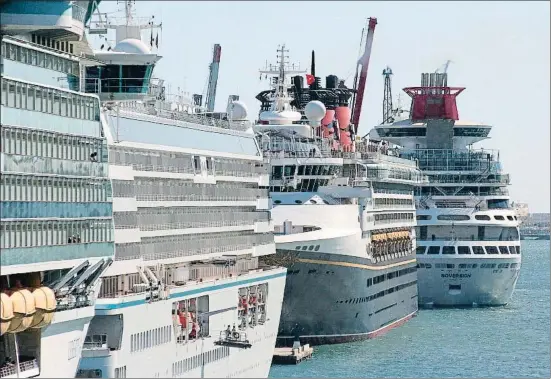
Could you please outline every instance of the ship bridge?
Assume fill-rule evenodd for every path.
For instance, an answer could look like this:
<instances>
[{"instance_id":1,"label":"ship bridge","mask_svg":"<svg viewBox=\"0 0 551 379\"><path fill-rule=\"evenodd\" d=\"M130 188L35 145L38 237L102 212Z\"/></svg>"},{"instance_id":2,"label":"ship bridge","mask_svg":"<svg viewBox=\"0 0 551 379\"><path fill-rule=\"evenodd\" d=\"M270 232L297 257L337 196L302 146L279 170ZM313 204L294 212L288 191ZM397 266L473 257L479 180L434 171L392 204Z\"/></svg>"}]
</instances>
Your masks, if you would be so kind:
<instances>
[{"instance_id":1,"label":"ship bridge","mask_svg":"<svg viewBox=\"0 0 551 379\"><path fill-rule=\"evenodd\" d=\"M35 41L42 41L55 44L61 41L79 41L82 37L87 23L100 1L86 0L69 1L65 0L37 1L0 0L1 9L0 16L2 20L1 30L3 34L13 35L32 34Z\"/></svg>"},{"instance_id":2,"label":"ship bridge","mask_svg":"<svg viewBox=\"0 0 551 379\"><path fill-rule=\"evenodd\" d=\"M447 83L447 74L430 73L432 74L423 73L421 79L421 87L408 87L403 89L412 99L411 107L409 112L410 116L408 119L378 125L370 133L371 138L377 140L383 139L407 149L466 149L470 145L488 138L489 133L492 127L483 123L463 121L459 120L459 115L456 102L457 96L464 91L465 87L450 87Z\"/></svg>"}]
</instances>

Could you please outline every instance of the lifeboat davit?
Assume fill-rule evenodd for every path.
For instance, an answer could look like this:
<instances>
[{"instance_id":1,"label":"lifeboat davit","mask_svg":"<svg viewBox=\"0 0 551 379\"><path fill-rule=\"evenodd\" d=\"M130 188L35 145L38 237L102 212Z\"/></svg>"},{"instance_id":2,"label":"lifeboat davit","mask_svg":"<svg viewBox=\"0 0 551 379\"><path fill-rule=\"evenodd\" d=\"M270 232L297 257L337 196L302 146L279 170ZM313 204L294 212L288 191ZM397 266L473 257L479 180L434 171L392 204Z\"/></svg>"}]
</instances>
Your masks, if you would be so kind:
<instances>
[{"instance_id":1,"label":"lifeboat davit","mask_svg":"<svg viewBox=\"0 0 551 379\"><path fill-rule=\"evenodd\" d=\"M13 308L14 316L8 329L8 333L17 333L25 330L31 326L33 321L33 317L36 311L35 304L35 298L29 290L25 289L15 289L10 297Z\"/></svg>"},{"instance_id":2,"label":"lifeboat davit","mask_svg":"<svg viewBox=\"0 0 551 379\"><path fill-rule=\"evenodd\" d=\"M32 293L35 301L35 305L36 311L34 315L32 323L30 326L32 328L41 328L51 323L54 316L54 312L56 308L57 303L54 291L48 287L42 286L44 287L35 288Z\"/></svg>"},{"instance_id":3,"label":"lifeboat davit","mask_svg":"<svg viewBox=\"0 0 551 379\"><path fill-rule=\"evenodd\" d=\"M14 317L13 305L9 295L5 293L0 293L0 335L4 335L9 329L12 321Z\"/></svg>"}]
</instances>

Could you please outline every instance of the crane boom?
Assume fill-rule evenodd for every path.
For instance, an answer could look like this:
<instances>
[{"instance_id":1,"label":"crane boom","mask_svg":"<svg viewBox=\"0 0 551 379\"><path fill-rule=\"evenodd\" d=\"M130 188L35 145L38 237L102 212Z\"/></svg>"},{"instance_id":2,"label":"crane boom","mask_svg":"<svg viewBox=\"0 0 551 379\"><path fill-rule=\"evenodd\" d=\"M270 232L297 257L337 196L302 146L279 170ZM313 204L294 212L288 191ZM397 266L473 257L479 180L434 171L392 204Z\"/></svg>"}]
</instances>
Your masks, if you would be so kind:
<instances>
[{"instance_id":1,"label":"crane boom","mask_svg":"<svg viewBox=\"0 0 551 379\"><path fill-rule=\"evenodd\" d=\"M369 18L365 49L363 55L358 62L358 69L361 64L361 70L356 88L357 88L357 94L355 99L352 117L352 122L354 126L355 132L354 134L357 134L360 118L367 75L371 52L373 41L375 27L377 23L377 18Z\"/></svg>"},{"instance_id":2,"label":"crane boom","mask_svg":"<svg viewBox=\"0 0 551 379\"><path fill-rule=\"evenodd\" d=\"M209 70L210 71L209 76L208 87L206 97L206 107L208 112L213 112L214 110L216 94L218 76L221 52L221 48L220 44L215 44L213 51L213 59L210 65Z\"/></svg>"}]
</instances>

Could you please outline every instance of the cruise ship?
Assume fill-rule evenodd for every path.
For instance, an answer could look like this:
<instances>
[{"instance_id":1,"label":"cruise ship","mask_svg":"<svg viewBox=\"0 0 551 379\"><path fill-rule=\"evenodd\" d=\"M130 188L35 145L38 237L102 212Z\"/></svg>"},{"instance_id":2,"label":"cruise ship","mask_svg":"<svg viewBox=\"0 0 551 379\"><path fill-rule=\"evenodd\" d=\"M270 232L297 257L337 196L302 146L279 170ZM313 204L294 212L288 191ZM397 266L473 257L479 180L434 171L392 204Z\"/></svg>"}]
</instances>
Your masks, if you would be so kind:
<instances>
[{"instance_id":1,"label":"cruise ship","mask_svg":"<svg viewBox=\"0 0 551 379\"><path fill-rule=\"evenodd\" d=\"M310 87L304 87L304 73L286 61L286 48L280 47L278 64L268 67L260 73L269 77L274 89L261 92L257 98L263 102L255 129L258 140L271 171L270 192L273 208L271 214L275 229L276 255L261 258L268 264L288 267L283 308L278 334L278 346L291 346L297 341L314 345L350 342L374 337L402 324L415 315L417 308L417 267L415 257L415 206L413 188L424 180L414 161L388 155L373 143L351 139L349 100L353 93L333 75L328 76L326 88L321 88L321 79L313 74L306 74Z\"/></svg>"},{"instance_id":2,"label":"cruise ship","mask_svg":"<svg viewBox=\"0 0 551 379\"><path fill-rule=\"evenodd\" d=\"M167 86L152 76L160 56L153 30L158 25L152 20L144 20L136 15L133 2L125 1L124 22L118 25L113 18L93 23L94 28L116 29L115 43L112 48L93 50L83 80L87 91L97 94L101 101L101 122L109 151L109 177L112 183L115 259L104 275L94 317L88 330L77 376L82 378L195 377L267 377L275 345L284 292L286 269L259 264L259 257L275 253L273 227L269 219L268 176L244 105L237 101L231 104L232 118L205 112L200 97L183 93L173 96L166 90ZM215 63L219 62L221 48L217 44L214 51ZM142 29L148 34L147 43L141 40Z\"/></svg>"},{"instance_id":3,"label":"cruise ship","mask_svg":"<svg viewBox=\"0 0 551 379\"><path fill-rule=\"evenodd\" d=\"M419 266L419 302L421 306L447 306L506 305L510 299L518 279L521 263L521 249L519 237L519 221L510 201L507 187L510 183L510 177L502 171L499 152L472 146L487 138L492 127L484 123L463 121L459 119L456 98L465 88L448 86L446 73L422 74L420 87L410 87L403 89L412 99L409 117L376 126L371 132L371 137L385 139L399 147L401 157L417 160L421 169L429 177L429 183L423 184L416 189L417 223L417 258Z\"/></svg>"},{"instance_id":4,"label":"cruise ship","mask_svg":"<svg viewBox=\"0 0 551 379\"><path fill-rule=\"evenodd\" d=\"M0 118L1 123L0 180L1 219L0 224L1 271L0 280L0 378L28 378L32 377L69 378L75 376L89 324L93 316L101 275L111 265L114 254L114 233L112 209L112 188L109 176L107 144L100 119L100 102L97 95L84 93L80 80L82 62L74 52L82 37L92 1L1 1L1 95Z\"/></svg>"}]
</instances>

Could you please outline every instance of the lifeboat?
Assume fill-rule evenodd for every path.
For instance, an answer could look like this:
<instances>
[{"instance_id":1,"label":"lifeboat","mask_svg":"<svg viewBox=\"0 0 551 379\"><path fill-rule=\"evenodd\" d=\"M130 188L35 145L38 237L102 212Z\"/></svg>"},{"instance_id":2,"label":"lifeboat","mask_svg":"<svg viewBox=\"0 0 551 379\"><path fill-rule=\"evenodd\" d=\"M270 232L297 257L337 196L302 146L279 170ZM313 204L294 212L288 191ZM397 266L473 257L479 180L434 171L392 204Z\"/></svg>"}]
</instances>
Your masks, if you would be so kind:
<instances>
[{"instance_id":1,"label":"lifeboat","mask_svg":"<svg viewBox=\"0 0 551 379\"><path fill-rule=\"evenodd\" d=\"M35 312L32 323L30 327L35 329L43 327L50 324L54 316L54 312L56 308L57 302L55 296L54 291L48 287L42 286L44 287L35 288L32 293L35 301L36 314Z\"/></svg>"},{"instance_id":2,"label":"lifeboat","mask_svg":"<svg viewBox=\"0 0 551 379\"><path fill-rule=\"evenodd\" d=\"M4 335L9 329L12 321L14 317L13 305L9 295L5 293L0 293L0 335Z\"/></svg>"},{"instance_id":3,"label":"lifeboat","mask_svg":"<svg viewBox=\"0 0 551 379\"><path fill-rule=\"evenodd\" d=\"M10 297L13 307L14 316L8 329L8 333L17 333L25 330L31 326L33 321L33 317L36 311L35 302L35 298L29 290L25 289L17 289L12 292Z\"/></svg>"}]
</instances>

